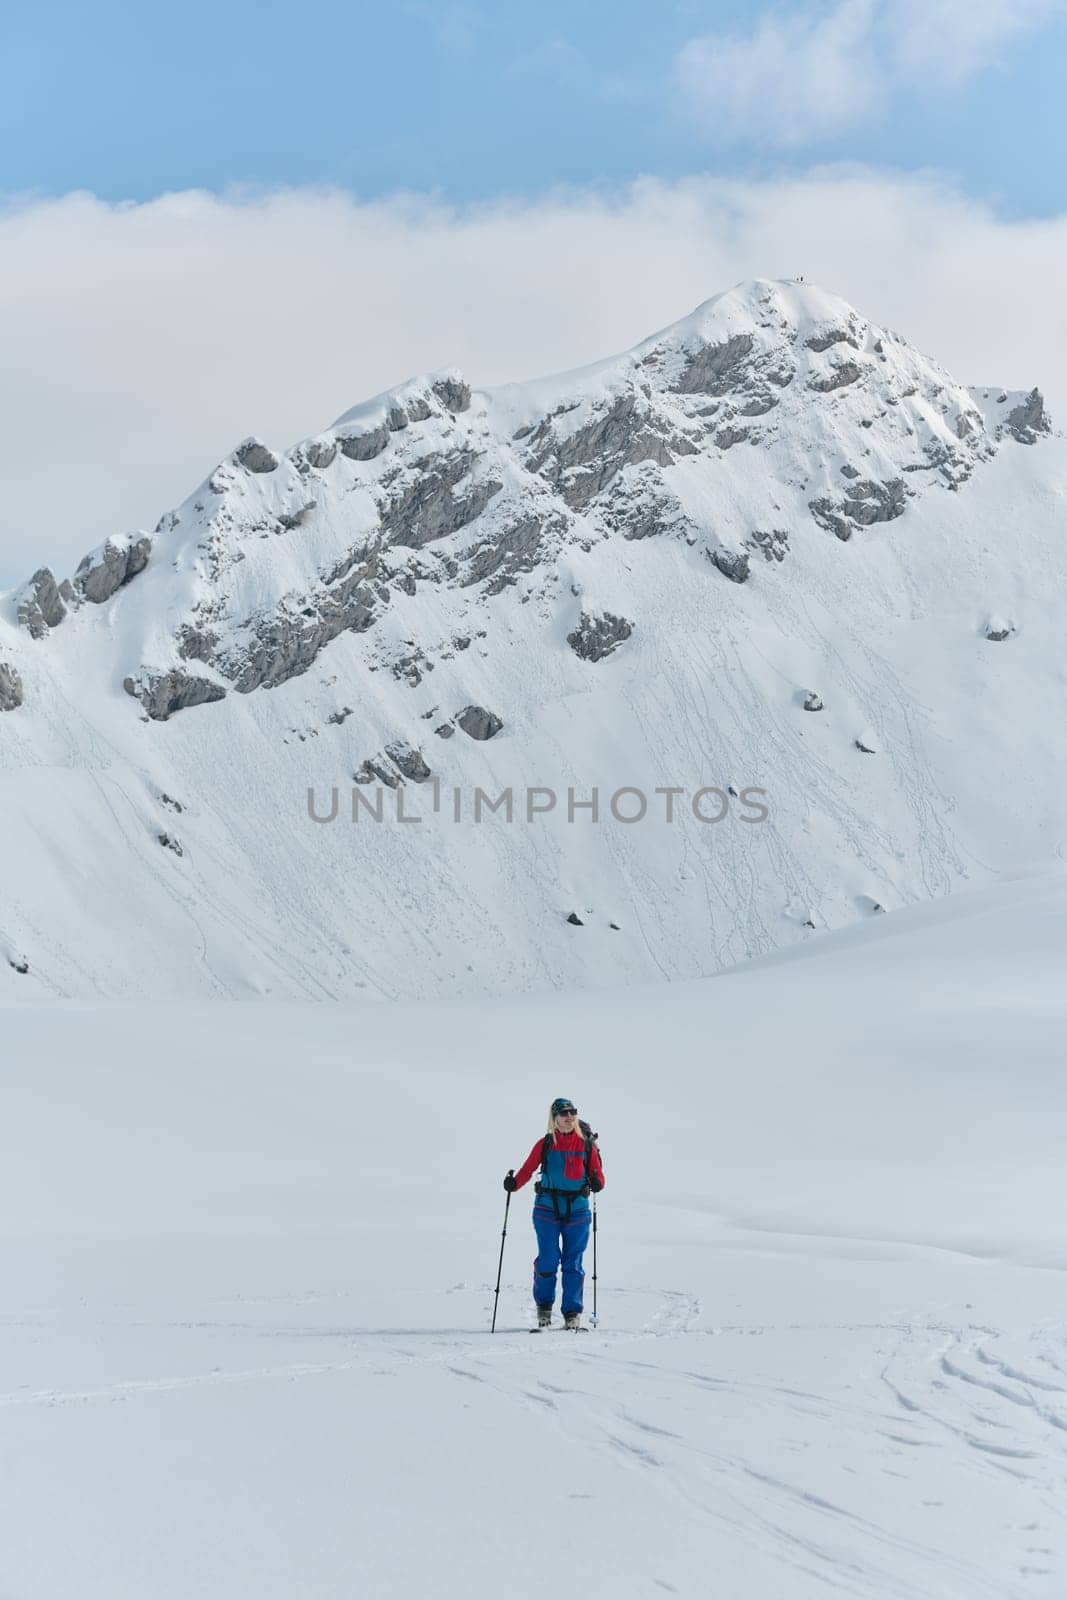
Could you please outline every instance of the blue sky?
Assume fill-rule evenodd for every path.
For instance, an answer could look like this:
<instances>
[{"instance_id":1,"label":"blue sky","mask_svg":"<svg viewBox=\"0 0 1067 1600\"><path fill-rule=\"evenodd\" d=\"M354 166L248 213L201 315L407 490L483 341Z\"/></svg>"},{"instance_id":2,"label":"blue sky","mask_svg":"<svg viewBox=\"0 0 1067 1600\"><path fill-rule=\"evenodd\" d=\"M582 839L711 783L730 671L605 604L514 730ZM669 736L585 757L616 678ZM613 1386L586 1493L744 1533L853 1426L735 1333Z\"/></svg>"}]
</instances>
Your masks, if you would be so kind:
<instances>
[{"instance_id":1,"label":"blue sky","mask_svg":"<svg viewBox=\"0 0 1067 1600\"><path fill-rule=\"evenodd\" d=\"M1065 209L1067 122L1059 107L1067 74L1067 28L1056 0L927 0L925 15L943 11L907 58L886 72L887 30L914 29L917 0L847 0L809 7L587 0L478 4L454 0L357 3L320 0L312 9L272 0L149 6L113 0L82 4L8 0L4 8L5 93L0 100L0 190L54 195L85 188L108 200L145 200L168 189L332 182L366 198L406 190L433 191L462 204L510 193L527 197L558 183L611 187L643 174L671 179L703 170L756 178L844 160L907 170L934 167L1008 216L1048 216ZM774 134L785 74L817 76L827 57L809 30L836 15L848 31L833 75L813 92L824 105L866 73L852 110ZM786 29L783 60L766 36L753 61L755 92L719 116L724 87L713 62L720 41L731 38L752 54L760 25ZM688 47L691 71L679 74Z\"/></svg>"}]
</instances>

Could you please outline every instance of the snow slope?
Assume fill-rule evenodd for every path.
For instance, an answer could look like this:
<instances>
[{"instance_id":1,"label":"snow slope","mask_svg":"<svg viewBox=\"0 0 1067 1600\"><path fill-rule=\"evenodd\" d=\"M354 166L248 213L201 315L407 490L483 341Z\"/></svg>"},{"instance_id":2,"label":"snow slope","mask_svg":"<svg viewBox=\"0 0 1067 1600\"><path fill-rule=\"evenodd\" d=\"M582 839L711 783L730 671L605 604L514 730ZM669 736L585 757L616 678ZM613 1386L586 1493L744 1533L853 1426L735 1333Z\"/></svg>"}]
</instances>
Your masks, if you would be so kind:
<instances>
[{"instance_id":1,"label":"snow slope","mask_svg":"<svg viewBox=\"0 0 1067 1600\"><path fill-rule=\"evenodd\" d=\"M1066 449L1036 395L962 386L902 340L815 287L757 280L716 297L674 326L590 369L480 393L454 371L413 378L282 454L249 439L155 529L93 551L67 585L45 573L0 603L0 808L0 994L6 998L431 997L692 978L892 909L1063 857L1067 751L1053 732L1064 685ZM610 813L619 789L640 789L649 812L633 824ZM515 816L473 812L476 788L514 795ZM383 822L350 821L354 792L384 806ZM554 793L554 810L525 820L531 790ZM743 804L747 788L764 790L765 822ZM666 822L666 788L680 791L674 823ZM600 812L567 812L597 791Z\"/></svg>"},{"instance_id":2,"label":"snow slope","mask_svg":"<svg viewBox=\"0 0 1067 1600\"><path fill-rule=\"evenodd\" d=\"M1067 1582L1067 1231L1062 1204L1067 878L1060 869L910 908L698 982L452 1004L19 1006L5 1012L0 1168L5 1300L0 1326L0 1592L16 1600L342 1597L539 1597L549 1588L600 1595L882 1600L1054 1600ZM599 1330L529 1338L529 1190L511 1203L498 1334L488 1334L504 1197L499 1180L540 1135L547 1099L568 1092L600 1129L608 1183L599 1208Z\"/></svg>"}]
</instances>

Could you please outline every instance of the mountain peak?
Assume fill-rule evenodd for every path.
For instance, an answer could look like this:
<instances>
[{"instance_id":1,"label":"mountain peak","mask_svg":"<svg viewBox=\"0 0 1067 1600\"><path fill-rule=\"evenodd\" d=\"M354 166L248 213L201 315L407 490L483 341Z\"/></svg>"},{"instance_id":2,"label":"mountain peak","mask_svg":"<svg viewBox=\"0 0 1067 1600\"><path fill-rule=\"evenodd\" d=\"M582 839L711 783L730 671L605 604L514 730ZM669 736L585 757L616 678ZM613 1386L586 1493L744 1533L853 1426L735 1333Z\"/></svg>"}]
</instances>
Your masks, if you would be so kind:
<instances>
[{"instance_id":1,"label":"mountain peak","mask_svg":"<svg viewBox=\"0 0 1067 1600\"><path fill-rule=\"evenodd\" d=\"M1038 393L964 387L919 352L814 285L754 280L717 295L631 349L579 370L477 392L456 369L414 375L290 447L248 436L152 531L107 540L62 583L44 568L0 607L0 760L12 792L0 845L10 981L66 994L113 993L125 972L143 993L425 993L695 975L955 885L977 870L1047 848L1047 817L1027 799L1067 784L1067 762L1034 720L1058 692L1063 603L1056 588L1067 465ZM471 791L513 799L517 810L468 828ZM646 796L648 825L619 829L614 793ZM139 916L85 925L83 906L138 905ZM551 816L526 818L523 800L552 788ZM423 827L391 827L381 798L419 818ZM740 807L755 794L768 813L761 828ZM583 833L584 807L597 790L600 820ZM677 791L675 822L656 805Z\"/></svg>"},{"instance_id":2,"label":"mountain peak","mask_svg":"<svg viewBox=\"0 0 1067 1600\"><path fill-rule=\"evenodd\" d=\"M133 608L130 645L140 636L140 660L126 676L139 684L200 664L220 691L273 686L305 671L340 632L375 629L391 606L396 584L476 586L489 597L537 572L558 583L562 553L606 540L668 535L685 541L737 584L748 580L754 555L783 559L784 542L807 526L847 541L858 531L894 521L933 486L958 490L1006 438L1032 444L1049 426L1040 395L965 389L903 340L871 324L841 297L800 281L755 279L736 284L622 354L552 377L475 392L456 367L417 375L349 409L329 428L284 451L248 436L152 534L108 541L63 585L43 568L16 598L19 620L39 639L86 602L109 603L136 578L146 604Z\"/></svg>"},{"instance_id":3,"label":"mountain peak","mask_svg":"<svg viewBox=\"0 0 1067 1600\"><path fill-rule=\"evenodd\" d=\"M392 432L400 431L414 422L424 421L433 416L455 415L467 410L470 404L470 388L459 367L448 367L411 378L349 409L332 426L337 431L357 424L370 429L381 426Z\"/></svg>"}]
</instances>

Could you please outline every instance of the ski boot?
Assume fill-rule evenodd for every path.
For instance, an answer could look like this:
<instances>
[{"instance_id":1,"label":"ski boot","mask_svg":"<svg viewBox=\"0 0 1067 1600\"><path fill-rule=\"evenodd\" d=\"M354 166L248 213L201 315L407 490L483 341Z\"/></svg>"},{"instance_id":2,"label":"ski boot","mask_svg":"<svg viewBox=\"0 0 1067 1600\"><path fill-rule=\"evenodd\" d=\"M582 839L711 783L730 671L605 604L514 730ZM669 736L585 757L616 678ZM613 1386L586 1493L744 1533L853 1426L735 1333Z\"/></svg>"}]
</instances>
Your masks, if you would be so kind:
<instances>
[{"instance_id":1,"label":"ski boot","mask_svg":"<svg viewBox=\"0 0 1067 1600\"><path fill-rule=\"evenodd\" d=\"M539 1330L550 1327L552 1319L552 1306L537 1305L537 1325Z\"/></svg>"},{"instance_id":2,"label":"ski boot","mask_svg":"<svg viewBox=\"0 0 1067 1600\"><path fill-rule=\"evenodd\" d=\"M579 1331L580 1325L580 1313L574 1312L565 1314L564 1319L564 1326L565 1330Z\"/></svg>"}]
</instances>

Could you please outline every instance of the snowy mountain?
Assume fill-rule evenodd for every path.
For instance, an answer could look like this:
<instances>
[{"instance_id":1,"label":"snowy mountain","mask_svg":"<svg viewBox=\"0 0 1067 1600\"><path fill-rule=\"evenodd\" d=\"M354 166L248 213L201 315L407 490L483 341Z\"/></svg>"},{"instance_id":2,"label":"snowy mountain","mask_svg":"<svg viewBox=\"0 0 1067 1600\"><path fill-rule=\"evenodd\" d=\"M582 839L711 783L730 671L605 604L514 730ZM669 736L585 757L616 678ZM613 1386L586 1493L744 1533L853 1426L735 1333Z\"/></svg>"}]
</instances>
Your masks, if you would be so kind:
<instances>
[{"instance_id":1,"label":"snowy mountain","mask_svg":"<svg viewBox=\"0 0 1067 1600\"><path fill-rule=\"evenodd\" d=\"M364 403L285 453L249 438L154 529L109 540L61 582L45 568L0 601L0 990L5 996L430 995L697 976L871 915L1062 855L1067 752L1048 736L1063 690L1065 451L1037 392L963 387L898 337L812 286L761 281L739 285L619 357L549 379L477 392L457 370L425 375Z\"/></svg>"}]
</instances>

